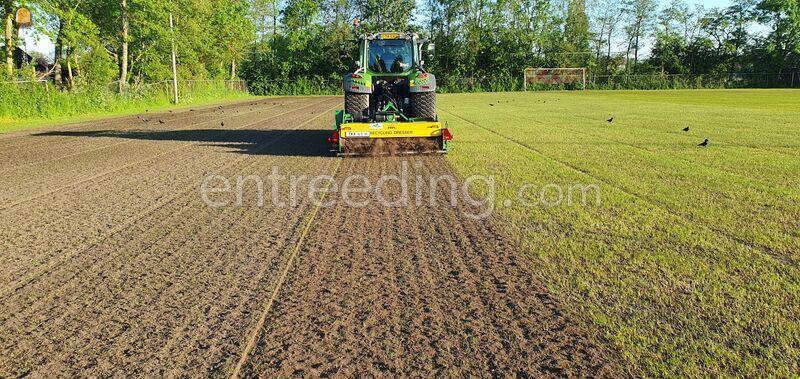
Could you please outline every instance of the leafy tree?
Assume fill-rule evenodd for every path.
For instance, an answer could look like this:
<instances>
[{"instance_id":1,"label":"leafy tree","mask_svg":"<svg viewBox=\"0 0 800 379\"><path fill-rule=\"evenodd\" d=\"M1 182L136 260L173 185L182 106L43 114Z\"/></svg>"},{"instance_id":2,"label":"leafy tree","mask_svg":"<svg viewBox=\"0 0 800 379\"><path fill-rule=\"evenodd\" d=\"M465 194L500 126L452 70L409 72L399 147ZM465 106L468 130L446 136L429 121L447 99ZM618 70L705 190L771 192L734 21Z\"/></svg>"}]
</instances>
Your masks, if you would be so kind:
<instances>
[{"instance_id":1,"label":"leafy tree","mask_svg":"<svg viewBox=\"0 0 800 379\"><path fill-rule=\"evenodd\" d=\"M597 5L594 12L594 38L595 60L599 62L601 59L601 54L605 51L605 56L603 68L606 73L610 72L611 51L614 36L617 31L617 26L621 18L621 11L618 0L601 0Z\"/></svg>"},{"instance_id":2,"label":"leafy tree","mask_svg":"<svg viewBox=\"0 0 800 379\"><path fill-rule=\"evenodd\" d=\"M780 73L790 68L797 69L800 65L800 3L796 0L762 0L757 7L760 20L771 28L769 35L764 45L766 55L774 61L773 69Z\"/></svg>"},{"instance_id":3,"label":"leafy tree","mask_svg":"<svg viewBox=\"0 0 800 379\"><path fill-rule=\"evenodd\" d=\"M707 73L730 73L752 70L784 72L800 67L800 12L797 0L736 0L730 7L706 10L701 6L689 7L685 0L672 0L667 4L651 0L382 0L145 0L26 0L26 4L39 12L37 30L48 35L55 42L54 79L72 91L118 79L120 92L130 84L159 82L171 78L171 52L174 44L177 54L179 77L195 79L243 77L251 82L251 88L271 89L278 82L337 84L342 73L352 69L352 59L340 60L339 52L347 48L355 56L354 45L345 43L353 38L352 19L361 19L360 33L369 33L382 30L417 31L437 44L437 56L425 65L437 73L442 85L472 81L508 79L515 82L527 66L588 66L591 74L607 73L614 75L624 67L626 73L700 74ZM1 0L6 21L6 74L13 70L14 23L9 23L20 0ZM754 22L766 26L768 32L764 39L751 33ZM640 57L646 44L652 45L649 58ZM175 30L169 28L169 14L174 15ZM612 50L621 46L623 53L614 55Z\"/></svg>"},{"instance_id":4,"label":"leafy tree","mask_svg":"<svg viewBox=\"0 0 800 379\"><path fill-rule=\"evenodd\" d=\"M562 57L558 62L560 66L573 67L585 67L589 62L588 55L590 39L589 24L589 20L586 11L585 0L570 0L568 6L567 14L564 31L564 42L562 45Z\"/></svg>"},{"instance_id":5,"label":"leafy tree","mask_svg":"<svg viewBox=\"0 0 800 379\"><path fill-rule=\"evenodd\" d=\"M627 43L626 58L630 61L630 55L633 51L633 68L635 72L639 57L639 53L642 41L651 29L657 7L655 0L623 0L623 11L627 18L628 23L624 28L627 35Z\"/></svg>"}]
</instances>

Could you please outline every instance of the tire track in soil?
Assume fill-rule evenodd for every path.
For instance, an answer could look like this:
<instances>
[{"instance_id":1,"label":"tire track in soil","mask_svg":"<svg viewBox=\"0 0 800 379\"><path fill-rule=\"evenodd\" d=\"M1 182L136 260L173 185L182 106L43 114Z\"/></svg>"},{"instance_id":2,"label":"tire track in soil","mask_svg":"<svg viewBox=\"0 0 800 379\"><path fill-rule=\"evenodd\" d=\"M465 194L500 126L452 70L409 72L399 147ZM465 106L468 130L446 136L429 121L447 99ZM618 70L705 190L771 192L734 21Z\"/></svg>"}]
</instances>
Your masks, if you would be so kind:
<instances>
[{"instance_id":1,"label":"tire track in soil","mask_svg":"<svg viewBox=\"0 0 800 379\"><path fill-rule=\"evenodd\" d=\"M240 348L238 344L252 322L250 315L256 313L272 283L272 274L281 267L281 258L298 238L299 221L306 212L306 204L290 209L260 209L229 207L218 211L197 205L197 195L172 202L91 250L94 265L85 259L74 267L88 267L60 286L48 276L53 285L4 301L8 313L2 323L8 327L1 335L0 372L25 373L27 368L35 376L50 372L59 372L65 375L106 376L111 373L140 376L187 375L205 375L230 366ZM271 154L261 157L242 157L224 172L230 174L267 173L270 165L279 165L286 171L313 174L329 172L330 159L319 157L296 157L285 154ZM309 146L306 134L293 134L282 141L290 146ZM39 292L48 295L32 303L27 301ZM319 119L311 127L320 128L330 121ZM319 153L313 145L299 150ZM14 335L26 335L21 343Z\"/></svg>"},{"instance_id":2,"label":"tire track in soil","mask_svg":"<svg viewBox=\"0 0 800 379\"><path fill-rule=\"evenodd\" d=\"M246 104L233 108L214 108L204 113L185 116L162 117L155 114L146 116L150 121L143 124L141 119L125 123L111 123L110 127L101 128L97 126L74 129L66 128L52 128L48 131L38 131L27 135L27 144L18 143L0 151L0 162L5 162L0 169L0 173L27 168L31 166L43 164L121 145L138 142L134 139L119 142L118 134L126 132L136 132L153 131L153 136L157 136L159 132L170 130L180 130L209 123L211 128L218 127L221 121L235 122L236 118L253 115L257 117L265 111L304 101L305 97L296 99L282 99L265 103L273 106L259 107L254 110L252 104ZM249 108L250 110L239 112L243 108ZM81 136L90 138L76 138ZM159 120L165 121L162 125Z\"/></svg>"},{"instance_id":3,"label":"tire track in soil","mask_svg":"<svg viewBox=\"0 0 800 379\"><path fill-rule=\"evenodd\" d=\"M464 217L468 213L477 214L480 210L462 203L451 208L446 184L441 183L434 195L435 204L416 203L412 194L409 206L393 208L379 206L349 207L341 203L321 210L304 242L297 262L271 311L242 373L246 377L332 376L425 377L431 376L460 377L473 375L498 377L565 376L624 376L624 371L614 364L616 354L575 325L529 267L529 262L491 219L480 221ZM431 194L427 187L432 176L455 175L443 157L395 158L345 159L336 177L339 186L350 175L366 175L374 185L382 174L400 174L404 160L408 163L409 188L413 191L419 181L424 200ZM384 191L387 199L397 199L403 188L390 181Z\"/></svg>"},{"instance_id":4,"label":"tire track in soil","mask_svg":"<svg viewBox=\"0 0 800 379\"><path fill-rule=\"evenodd\" d=\"M320 205L316 204L303 224L299 239L290 254L276 282L273 286L273 290L256 324L256 328L250 333L247 339L247 343L235 367L231 376L233 378L238 378L252 351L256 344L267 317L280 292L280 290L288 275L303 243L311 228L320 209ZM341 164L341 159L337 159L331 175L335 176ZM326 193L330 189L330 185L324 189L322 193ZM320 201L324 201L323 197Z\"/></svg>"}]
</instances>

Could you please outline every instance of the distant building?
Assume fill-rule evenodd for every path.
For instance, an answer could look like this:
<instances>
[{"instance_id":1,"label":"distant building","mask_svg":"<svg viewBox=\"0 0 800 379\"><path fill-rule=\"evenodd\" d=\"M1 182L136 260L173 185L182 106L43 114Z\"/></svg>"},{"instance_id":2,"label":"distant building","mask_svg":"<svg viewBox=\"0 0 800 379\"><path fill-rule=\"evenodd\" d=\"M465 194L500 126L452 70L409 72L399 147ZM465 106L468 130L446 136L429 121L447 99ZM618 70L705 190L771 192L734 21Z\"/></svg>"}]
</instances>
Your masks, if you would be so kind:
<instances>
[{"instance_id":1,"label":"distant building","mask_svg":"<svg viewBox=\"0 0 800 379\"><path fill-rule=\"evenodd\" d=\"M47 62L43 59L38 59L28 54L24 51L18 47L15 47L13 54L13 59L14 65L16 69L21 69L29 65L33 65L38 76L43 77L47 75L51 71L52 65ZM4 49L4 45L0 45Z\"/></svg>"}]
</instances>

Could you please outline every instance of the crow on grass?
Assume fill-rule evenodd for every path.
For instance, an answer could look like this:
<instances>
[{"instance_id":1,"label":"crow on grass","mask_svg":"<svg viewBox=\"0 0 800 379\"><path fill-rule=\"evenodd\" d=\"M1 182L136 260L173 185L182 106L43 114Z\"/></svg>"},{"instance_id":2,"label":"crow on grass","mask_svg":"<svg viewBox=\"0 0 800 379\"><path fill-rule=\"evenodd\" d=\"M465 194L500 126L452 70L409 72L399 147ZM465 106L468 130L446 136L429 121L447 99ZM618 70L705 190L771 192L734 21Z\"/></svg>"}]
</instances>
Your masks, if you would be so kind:
<instances>
[{"instance_id":1,"label":"crow on grass","mask_svg":"<svg viewBox=\"0 0 800 379\"><path fill-rule=\"evenodd\" d=\"M688 126L682 129L684 132L688 132L690 129Z\"/></svg>"},{"instance_id":2,"label":"crow on grass","mask_svg":"<svg viewBox=\"0 0 800 379\"><path fill-rule=\"evenodd\" d=\"M708 146L709 142L709 141L706 137L703 142L698 145L700 147L704 147Z\"/></svg>"},{"instance_id":3,"label":"crow on grass","mask_svg":"<svg viewBox=\"0 0 800 379\"><path fill-rule=\"evenodd\" d=\"M493 107L495 105L491 103L488 105Z\"/></svg>"},{"instance_id":4,"label":"crow on grass","mask_svg":"<svg viewBox=\"0 0 800 379\"><path fill-rule=\"evenodd\" d=\"M612 117L606 120L608 123L613 123L614 117Z\"/></svg>"}]
</instances>

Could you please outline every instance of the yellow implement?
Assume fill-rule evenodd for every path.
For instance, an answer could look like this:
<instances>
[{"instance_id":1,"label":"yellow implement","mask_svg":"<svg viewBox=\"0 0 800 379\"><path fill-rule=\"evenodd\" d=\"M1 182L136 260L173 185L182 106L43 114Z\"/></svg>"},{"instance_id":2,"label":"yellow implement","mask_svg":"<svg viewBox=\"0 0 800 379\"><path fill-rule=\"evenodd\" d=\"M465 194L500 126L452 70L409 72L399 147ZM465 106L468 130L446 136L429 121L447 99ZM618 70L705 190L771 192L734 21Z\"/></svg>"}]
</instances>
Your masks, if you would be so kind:
<instances>
[{"instance_id":1,"label":"yellow implement","mask_svg":"<svg viewBox=\"0 0 800 379\"><path fill-rule=\"evenodd\" d=\"M328 141L332 143L332 151L341 156L346 155L386 155L447 153L448 143L453 137L441 121L399 121L377 122L353 122L344 118L342 114L337 114L336 129Z\"/></svg>"},{"instance_id":2,"label":"yellow implement","mask_svg":"<svg viewBox=\"0 0 800 379\"><path fill-rule=\"evenodd\" d=\"M420 121L418 122L387 122L365 123L355 122L342 124L340 127L340 138L348 139L353 138L392 138L405 137L409 138L418 137L440 137L444 128L443 124L438 121Z\"/></svg>"}]
</instances>

